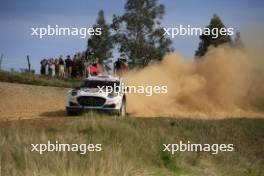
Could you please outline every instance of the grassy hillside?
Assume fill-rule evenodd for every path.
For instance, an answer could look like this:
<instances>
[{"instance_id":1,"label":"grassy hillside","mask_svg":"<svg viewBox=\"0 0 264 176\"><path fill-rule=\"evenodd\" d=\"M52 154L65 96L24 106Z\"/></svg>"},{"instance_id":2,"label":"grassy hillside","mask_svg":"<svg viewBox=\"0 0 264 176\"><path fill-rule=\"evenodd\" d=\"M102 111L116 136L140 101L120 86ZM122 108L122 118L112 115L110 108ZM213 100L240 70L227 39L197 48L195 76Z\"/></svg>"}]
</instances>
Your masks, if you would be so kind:
<instances>
[{"instance_id":1,"label":"grassy hillside","mask_svg":"<svg viewBox=\"0 0 264 176\"><path fill-rule=\"evenodd\" d=\"M10 72L4 71L0 71L0 80L1 82L20 83L27 84L44 86L63 87L76 87L80 82L79 80L67 79L59 79L48 77L26 73Z\"/></svg>"},{"instance_id":2,"label":"grassy hillside","mask_svg":"<svg viewBox=\"0 0 264 176\"><path fill-rule=\"evenodd\" d=\"M0 122L0 160L1 176L17 175L36 175L41 176L48 175L65 176L93 175L102 176L109 175L113 176L126 175L155 175L160 176L179 175L212 176L216 175L251 176L260 176L264 174L264 119L237 119L215 120L182 119L152 118L132 118L118 119L111 117L89 113L79 117L62 117L4 122ZM202 152L185 152L177 153L173 156L167 152L162 152L162 143L178 143L180 140L185 141L189 140L193 143L233 143L235 146L235 151L214 155ZM77 152L48 152L41 155L36 152L31 152L31 143L47 143L48 140L63 143L101 143L103 147L102 152L92 153L81 155Z\"/></svg>"}]
</instances>

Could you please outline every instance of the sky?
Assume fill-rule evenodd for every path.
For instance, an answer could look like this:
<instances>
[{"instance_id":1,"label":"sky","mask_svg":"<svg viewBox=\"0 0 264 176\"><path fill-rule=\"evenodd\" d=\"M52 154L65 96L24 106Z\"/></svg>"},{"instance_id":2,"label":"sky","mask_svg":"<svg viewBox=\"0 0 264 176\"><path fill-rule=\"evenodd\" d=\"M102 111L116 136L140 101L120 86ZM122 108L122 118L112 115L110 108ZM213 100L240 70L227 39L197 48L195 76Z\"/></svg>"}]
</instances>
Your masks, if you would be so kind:
<instances>
[{"instance_id":1,"label":"sky","mask_svg":"<svg viewBox=\"0 0 264 176\"><path fill-rule=\"evenodd\" d=\"M30 55L32 66L39 73L40 60L44 58L59 57L61 54L64 58L68 54L72 55L79 51L85 50L87 45L87 38L83 39L75 36L49 36L41 39L31 35L31 27L47 27L47 25L63 27L92 27L96 20L98 12L102 8L105 12L105 17L108 23L111 23L113 14L122 15L124 8L125 0L116 0L112 1L106 0L47 0L43 1L37 0L29 0L25 1L17 0L0 0L0 23L1 27L0 38L0 53L4 54L2 69L7 70L13 68L16 70L27 67L26 56ZM158 3L164 4L166 12L162 21L162 26L167 27L177 27L181 24L185 26L190 25L193 27L205 27L209 22L211 17L216 13L222 20L226 27L234 28L235 31L241 31L243 40L243 31L246 31L250 27L264 24L264 1L258 0L239 0L235 1L225 0L203 0L199 1L195 0L187 0L183 1L175 0L158 0ZM186 57L191 58L198 46L199 40L199 36L178 36L172 40L174 49ZM118 57L119 53L114 50L114 57Z\"/></svg>"}]
</instances>

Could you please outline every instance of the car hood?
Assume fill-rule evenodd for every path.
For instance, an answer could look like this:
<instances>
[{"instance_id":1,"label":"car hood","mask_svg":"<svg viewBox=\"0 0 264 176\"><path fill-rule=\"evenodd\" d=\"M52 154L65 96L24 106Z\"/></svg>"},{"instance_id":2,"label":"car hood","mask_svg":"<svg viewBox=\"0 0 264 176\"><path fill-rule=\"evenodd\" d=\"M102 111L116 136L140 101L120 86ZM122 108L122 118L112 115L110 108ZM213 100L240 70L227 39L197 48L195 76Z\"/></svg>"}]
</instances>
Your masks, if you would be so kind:
<instances>
[{"instance_id":1,"label":"car hood","mask_svg":"<svg viewBox=\"0 0 264 176\"><path fill-rule=\"evenodd\" d=\"M98 88L80 88L82 89L78 90L78 95L81 96L101 96L105 97L109 94L105 91L102 91Z\"/></svg>"}]
</instances>

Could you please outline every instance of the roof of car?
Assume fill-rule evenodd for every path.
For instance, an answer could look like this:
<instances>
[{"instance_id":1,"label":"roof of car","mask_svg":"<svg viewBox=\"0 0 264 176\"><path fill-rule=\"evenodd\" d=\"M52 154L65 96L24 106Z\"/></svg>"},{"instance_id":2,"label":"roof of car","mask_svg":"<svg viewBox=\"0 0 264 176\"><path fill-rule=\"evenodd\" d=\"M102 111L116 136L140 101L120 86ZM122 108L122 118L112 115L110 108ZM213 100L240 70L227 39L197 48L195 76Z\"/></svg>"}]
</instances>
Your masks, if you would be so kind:
<instances>
[{"instance_id":1,"label":"roof of car","mask_svg":"<svg viewBox=\"0 0 264 176\"><path fill-rule=\"evenodd\" d=\"M118 77L116 77L109 75L101 75L99 76L92 76L86 79L87 80L91 80L106 81L118 81L122 80Z\"/></svg>"}]
</instances>

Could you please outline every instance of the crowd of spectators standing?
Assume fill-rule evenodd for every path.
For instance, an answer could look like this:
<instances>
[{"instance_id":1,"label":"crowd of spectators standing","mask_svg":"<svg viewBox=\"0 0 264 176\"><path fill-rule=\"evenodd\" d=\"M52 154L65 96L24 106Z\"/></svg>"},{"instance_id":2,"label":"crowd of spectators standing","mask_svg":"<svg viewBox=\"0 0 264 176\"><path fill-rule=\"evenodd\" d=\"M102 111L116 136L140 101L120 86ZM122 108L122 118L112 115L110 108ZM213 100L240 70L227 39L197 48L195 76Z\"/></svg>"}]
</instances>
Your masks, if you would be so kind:
<instances>
[{"instance_id":1,"label":"crowd of spectators standing","mask_svg":"<svg viewBox=\"0 0 264 176\"><path fill-rule=\"evenodd\" d=\"M75 79L73 78L78 78L83 79L81 78L86 78L89 76L94 76L100 74L103 70L101 66L96 58L88 57L86 53L84 52L76 54L72 57L69 55L66 56L66 59L63 59L61 55L59 58L42 59L40 63L41 67L40 70L40 74L44 76L44 75L52 77L63 78L70 78Z\"/></svg>"},{"instance_id":2,"label":"crowd of spectators standing","mask_svg":"<svg viewBox=\"0 0 264 176\"><path fill-rule=\"evenodd\" d=\"M84 52L82 53L78 53L73 56L67 55L65 59L61 56L58 58L43 59L40 63L41 67L40 70L40 74L44 76L47 76L59 78L84 79L90 76L96 76L102 74L104 71L103 67L100 62L99 64L99 59L87 54L88 53ZM116 62L114 64L114 74L119 75L119 76L127 72L128 68L128 64L127 64L125 59L119 58L118 58Z\"/></svg>"}]
</instances>

